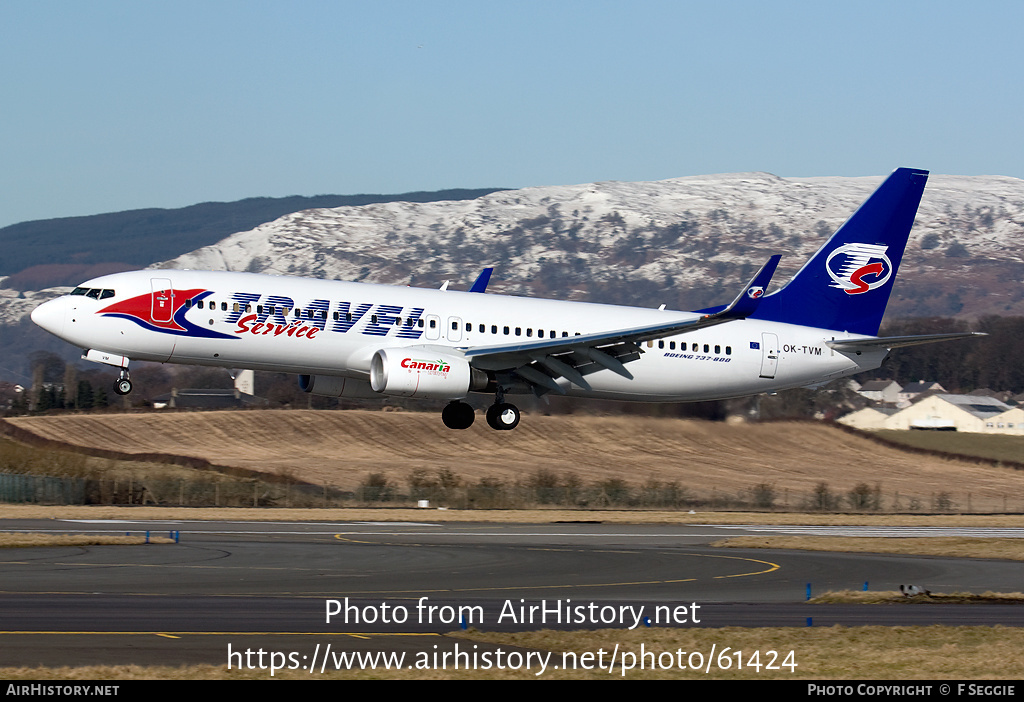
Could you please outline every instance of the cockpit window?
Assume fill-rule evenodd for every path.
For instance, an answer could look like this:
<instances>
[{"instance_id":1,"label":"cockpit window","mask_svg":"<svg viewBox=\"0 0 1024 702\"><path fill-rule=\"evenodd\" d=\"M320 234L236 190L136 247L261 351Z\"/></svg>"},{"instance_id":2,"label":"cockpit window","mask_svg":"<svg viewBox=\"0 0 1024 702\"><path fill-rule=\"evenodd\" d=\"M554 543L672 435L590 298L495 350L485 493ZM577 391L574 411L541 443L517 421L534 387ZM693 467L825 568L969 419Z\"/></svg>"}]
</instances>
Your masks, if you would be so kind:
<instances>
[{"instance_id":1,"label":"cockpit window","mask_svg":"<svg viewBox=\"0 0 1024 702\"><path fill-rule=\"evenodd\" d=\"M112 289L93 289L82 287L77 287L69 294L74 295L86 296L95 299L106 299L116 296L116 291Z\"/></svg>"}]
</instances>

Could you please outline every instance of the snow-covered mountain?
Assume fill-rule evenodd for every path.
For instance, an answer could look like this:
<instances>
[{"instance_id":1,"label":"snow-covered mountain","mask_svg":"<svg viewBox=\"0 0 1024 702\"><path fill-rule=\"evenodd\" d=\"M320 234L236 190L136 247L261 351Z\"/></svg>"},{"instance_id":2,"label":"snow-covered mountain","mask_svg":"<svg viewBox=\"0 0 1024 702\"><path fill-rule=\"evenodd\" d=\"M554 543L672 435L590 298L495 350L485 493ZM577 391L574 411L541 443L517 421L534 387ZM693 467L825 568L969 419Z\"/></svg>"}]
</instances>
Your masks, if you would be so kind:
<instances>
[{"instance_id":1,"label":"snow-covered mountain","mask_svg":"<svg viewBox=\"0 0 1024 702\"><path fill-rule=\"evenodd\" d=\"M783 282L856 208L883 178L780 178L763 172L689 177L641 183L609 182L503 191L465 202L393 203L298 212L165 263L158 267L249 271L434 287L447 278L468 284L484 265L497 266L490 291L638 304L668 303L670 307L691 308L720 302L772 253L785 254L776 282ZM929 178L891 312L896 315L1008 313L1024 314L1020 282L1024 267L1024 253L1019 246L1024 230L1024 180L1004 177L934 176Z\"/></svg>"},{"instance_id":2,"label":"snow-covered mountain","mask_svg":"<svg viewBox=\"0 0 1024 702\"><path fill-rule=\"evenodd\" d=\"M725 302L759 265L775 252L785 254L775 283L784 283L884 178L780 178L763 172L676 178L657 182L610 182L501 191L473 200L421 203L399 202L297 212L153 267L234 270L434 287L451 278L453 288L468 285L485 265L496 267L489 291L616 303L692 309ZM1006 176L930 176L889 310L890 317L939 315L1024 314L1024 181ZM0 325L21 324L34 306L67 289L20 293L0 289Z\"/></svg>"}]
</instances>

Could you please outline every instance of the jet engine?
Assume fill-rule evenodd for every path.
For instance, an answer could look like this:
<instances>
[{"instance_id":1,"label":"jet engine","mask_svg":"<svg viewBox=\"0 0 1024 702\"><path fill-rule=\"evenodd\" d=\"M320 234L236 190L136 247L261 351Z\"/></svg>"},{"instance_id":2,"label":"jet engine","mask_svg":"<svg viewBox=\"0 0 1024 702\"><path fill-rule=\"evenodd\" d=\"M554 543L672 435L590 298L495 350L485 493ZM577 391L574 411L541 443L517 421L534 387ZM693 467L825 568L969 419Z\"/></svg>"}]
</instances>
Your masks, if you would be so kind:
<instances>
[{"instance_id":1,"label":"jet engine","mask_svg":"<svg viewBox=\"0 0 1024 702\"><path fill-rule=\"evenodd\" d=\"M485 390L488 386L488 378L485 372L472 368L464 358L419 348L378 349L371 360L370 373L370 383L373 390L379 393L407 397L455 400L465 398L470 391Z\"/></svg>"}]
</instances>

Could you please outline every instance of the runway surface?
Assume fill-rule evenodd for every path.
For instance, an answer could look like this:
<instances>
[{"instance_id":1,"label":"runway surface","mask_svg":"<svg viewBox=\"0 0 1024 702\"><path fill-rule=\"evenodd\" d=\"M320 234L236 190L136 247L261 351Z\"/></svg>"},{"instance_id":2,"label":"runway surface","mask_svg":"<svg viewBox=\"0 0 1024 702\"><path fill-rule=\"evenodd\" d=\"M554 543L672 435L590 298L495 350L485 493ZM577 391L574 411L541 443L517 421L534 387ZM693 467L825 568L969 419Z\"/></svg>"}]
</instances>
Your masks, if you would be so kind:
<instances>
[{"instance_id":1,"label":"runway surface","mask_svg":"<svg viewBox=\"0 0 1024 702\"><path fill-rule=\"evenodd\" d=\"M0 520L0 531L181 535L178 544L0 549L0 666L35 665L228 663L228 651L288 651L310 657L318 643L347 651L446 651L459 642L448 634L464 624L487 630L669 626L794 626L843 624L983 624L1024 625L1024 608L1009 606L831 606L803 604L808 590L894 590L901 584L918 584L937 591L1019 591L1024 563L908 556L711 548L710 541L746 534L792 533L792 527L675 525L392 523ZM1022 530L987 530L985 536L1024 537ZM878 529L844 527L872 536ZM890 535L917 535L894 527Z\"/></svg>"}]
</instances>

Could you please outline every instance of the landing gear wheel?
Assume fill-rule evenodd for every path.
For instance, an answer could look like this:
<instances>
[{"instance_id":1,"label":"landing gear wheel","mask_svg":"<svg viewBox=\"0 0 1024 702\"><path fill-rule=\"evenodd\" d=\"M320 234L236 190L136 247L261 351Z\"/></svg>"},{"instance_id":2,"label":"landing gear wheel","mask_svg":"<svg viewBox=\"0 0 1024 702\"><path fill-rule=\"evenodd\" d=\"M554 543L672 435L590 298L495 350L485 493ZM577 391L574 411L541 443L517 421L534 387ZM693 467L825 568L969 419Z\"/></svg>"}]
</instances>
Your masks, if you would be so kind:
<instances>
[{"instance_id":1,"label":"landing gear wheel","mask_svg":"<svg viewBox=\"0 0 1024 702\"><path fill-rule=\"evenodd\" d=\"M515 428L518 424L520 420L520 412L515 405L507 403L496 403L487 409L486 416L487 422L490 427L496 430L510 430Z\"/></svg>"},{"instance_id":2,"label":"landing gear wheel","mask_svg":"<svg viewBox=\"0 0 1024 702\"><path fill-rule=\"evenodd\" d=\"M466 403L456 401L452 401L442 410L442 420L447 428L454 429L467 429L472 425L475 419L475 414L473 408Z\"/></svg>"},{"instance_id":3,"label":"landing gear wheel","mask_svg":"<svg viewBox=\"0 0 1024 702\"><path fill-rule=\"evenodd\" d=\"M132 382L127 378L121 378L114 383L114 392L119 395L128 395L132 390Z\"/></svg>"}]
</instances>

